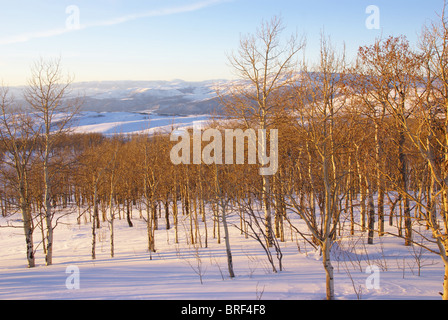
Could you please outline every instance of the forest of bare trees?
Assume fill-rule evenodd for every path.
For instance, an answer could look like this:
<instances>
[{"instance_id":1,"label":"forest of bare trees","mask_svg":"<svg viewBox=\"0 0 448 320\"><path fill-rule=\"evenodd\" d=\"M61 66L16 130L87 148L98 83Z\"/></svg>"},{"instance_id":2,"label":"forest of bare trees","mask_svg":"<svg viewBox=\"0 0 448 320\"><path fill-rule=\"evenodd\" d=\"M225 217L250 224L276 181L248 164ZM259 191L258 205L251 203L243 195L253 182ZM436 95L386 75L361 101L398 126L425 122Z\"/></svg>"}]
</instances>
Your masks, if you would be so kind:
<instances>
[{"instance_id":1,"label":"forest of bare trees","mask_svg":"<svg viewBox=\"0 0 448 320\"><path fill-rule=\"evenodd\" d=\"M240 220L241 235L256 239L264 249L274 272L282 271L282 255L279 243L302 238L322 252L327 288L327 299L335 299L334 278L330 249L345 233L360 234L371 244L386 235L402 238L403 246L422 246L441 258L445 266L442 296L448 301L448 25L443 14L440 20L425 26L415 47L403 36L378 39L374 44L360 47L355 61L347 61L344 49L338 49L328 36L322 33L320 56L311 63L302 58L307 42L296 35L284 42L282 19L275 18L262 24L255 34L241 39L240 47L228 59L240 79L216 92L226 113L209 123L214 129L278 129L278 171L272 176L259 174L260 164L172 164L169 152L175 144L166 134L103 136L99 134L71 134L70 121L80 105L63 106L62 102L72 80L64 78L59 61L39 61L34 68L25 96L30 107L17 106L5 87L1 90L0 143L0 213L5 217L21 213L28 266L35 267L36 243L42 243L48 265L52 264L53 232L62 214L76 215L78 223L92 225L92 259L96 258L95 252L98 228L110 227L110 256L114 256L114 219L124 219L131 229L136 218L146 222L149 254L157 250L154 233L160 227L175 230L175 242L179 242L180 218L189 220L188 242L206 248L211 241L226 242L230 277L234 277L228 233L226 217L230 212ZM420 235L422 228L430 231L432 237L426 237L427 245L414 241L416 232ZM304 221L306 229L299 230L294 224L295 218ZM286 229L295 231L295 237L288 235Z\"/></svg>"}]
</instances>

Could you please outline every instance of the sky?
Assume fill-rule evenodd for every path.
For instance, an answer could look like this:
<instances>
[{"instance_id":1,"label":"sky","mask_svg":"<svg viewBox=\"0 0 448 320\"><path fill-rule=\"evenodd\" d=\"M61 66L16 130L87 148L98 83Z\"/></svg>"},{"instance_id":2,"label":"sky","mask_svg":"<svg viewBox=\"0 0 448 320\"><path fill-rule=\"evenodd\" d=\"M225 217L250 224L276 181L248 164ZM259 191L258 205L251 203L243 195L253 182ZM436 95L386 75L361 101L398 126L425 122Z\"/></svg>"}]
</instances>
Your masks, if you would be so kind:
<instances>
[{"instance_id":1,"label":"sky","mask_svg":"<svg viewBox=\"0 0 448 320\"><path fill-rule=\"evenodd\" d=\"M32 64L39 59L60 57L63 69L74 76L76 82L122 80L174 80L197 81L235 78L227 59L228 55L237 50L241 36L255 33L263 20L269 20L274 16L281 17L286 28L282 36L286 38L295 33L306 36L307 41L306 57L310 60L318 54L320 36L323 32L331 38L333 44L338 48L346 47L348 58L354 57L359 46L372 44L379 37L405 35L412 44L416 44L423 24L437 19L443 5L443 0L367 0L162 0L20 0L12 1L0 0L0 80L4 85L13 86L26 84ZM374 11L366 10L373 5Z\"/></svg>"}]
</instances>

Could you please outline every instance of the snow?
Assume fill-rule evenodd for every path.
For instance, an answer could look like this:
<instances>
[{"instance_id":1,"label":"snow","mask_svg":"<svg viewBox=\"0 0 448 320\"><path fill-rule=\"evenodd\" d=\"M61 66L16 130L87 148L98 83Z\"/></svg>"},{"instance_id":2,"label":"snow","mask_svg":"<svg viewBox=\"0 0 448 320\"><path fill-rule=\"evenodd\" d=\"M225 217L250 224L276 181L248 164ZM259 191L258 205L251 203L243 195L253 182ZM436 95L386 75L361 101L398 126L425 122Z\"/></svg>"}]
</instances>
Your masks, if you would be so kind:
<instances>
[{"instance_id":1,"label":"snow","mask_svg":"<svg viewBox=\"0 0 448 320\"><path fill-rule=\"evenodd\" d=\"M159 219L159 229L156 233L156 253L149 254L146 248L147 244L146 224L139 218L138 210L134 209L133 214L134 227L130 228L124 219L115 221L115 257L110 259L109 232L108 222L103 222L97 234L97 260L91 260L91 223L82 221L77 225L77 213L66 216L55 230L54 262L52 266L44 266L44 256L40 245L36 252L36 268L28 269L26 265L24 237L20 228L0 228L0 241L2 245L0 252L0 299L55 300L206 300L325 300L325 275L320 254L299 238L294 237L281 244L284 271L273 273L261 246L251 238L246 239L234 225L230 229L230 239L236 276L233 280L228 277L224 240L220 245L212 236L212 221L208 222L209 246L205 248L187 243L189 222L186 218L179 227L180 244L174 244L174 228L166 230L163 221ZM335 245L332 252L335 271L335 290L337 299L344 300L368 299L373 300L440 300L439 292L443 281L443 267L440 258L424 250L421 259L423 266L419 277L416 261L401 239L390 236L375 239L375 245L367 246L365 237L355 236ZM379 272L379 288L369 290L367 284L370 273L365 273L368 265L378 266ZM65 283L72 273L65 273L73 266L79 268L79 289L69 290ZM14 220L18 224L18 216L0 219L0 226L6 226L8 221ZM35 245L40 241L40 232L36 231L34 235ZM230 223L239 224L237 216L230 216ZM202 245L204 242L204 226L201 225ZM200 266L202 270L202 283L197 271ZM287 227L287 236L291 236L291 230ZM356 250L351 249L356 243Z\"/></svg>"},{"instance_id":2,"label":"snow","mask_svg":"<svg viewBox=\"0 0 448 320\"><path fill-rule=\"evenodd\" d=\"M216 80L198 82L189 82L181 80L175 80L171 81L115 81L93 82L86 82L74 83L72 86L72 91L75 96L81 93L97 99L117 99L134 98L143 95L151 95L157 97L170 97L183 96L188 92L186 96L194 100L202 100L212 98L215 94L216 84L222 81Z\"/></svg>"},{"instance_id":3,"label":"snow","mask_svg":"<svg viewBox=\"0 0 448 320\"><path fill-rule=\"evenodd\" d=\"M147 249L146 223L140 218L138 210L134 207L133 216L134 227L130 228L124 219L115 221L115 258L110 257L109 234L108 222L103 222L97 234L97 260L91 260L91 223L82 221L78 225L76 212L63 217L55 230L54 257L52 266L45 266L39 228L33 233L36 248L36 268L28 269L25 257L25 241L22 228L5 227L9 225L21 226L19 213L0 220L0 299L25 300L75 300L80 299L103 300L265 300L325 300L325 276L321 255L287 226L285 233L288 241L280 244L283 255L283 271L274 274L259 243L250 238L246 239L234 225L239 225L239 218L234 214L230 214L230 241L236 278L230 279L227 274L227 264L224 240L219 244L212 237L213 227L209 212L208 231L208 248L188 243L189 220L182 216L179 227L179 245L174 242L174 228L166 231L163 219L159 219L159 230L155 232L157 252L150 255ZM332 247L332 257L335 274L335 298L342 300L368 299L373 300L440 300L444 271L443 264L438 256L418 247L410 248L404 246L404 240L389 235L379 238L375 234L374 245L368 245L365 234L358 233L354 236L345 236ZM83 112L78 117L74 128L76 132L97 132L109 135L119 133L149 133L158 130L170 131L173 124L175 128L191 127L206 122L209 116L171 117L134 113L105 113ZM79 268L80 289L68 290L66 282L72 274L66 272L73 266ZM295 226L305 230L303 222L292 215L291 219ZM369 286L371 277L376 275L377 289ZM200 221L200 229L203 246L205 233L204 226ZM395 227L387 226L387 232L396 233ZM421 263L420 274L417 262Z\"/></svg>"},{"instance_id":4,"label":"snow","mask_svg":"<svg viewBox=\"0 0 448 320\"><path fill-rule=\"evenodd\" d=\"M94 112L81 112L74 120L72 127L74 133L100 133L105 135L124 134L138 134L160 132L167 133L171 133L172 129L179 129L191 127L198 124L207 122L210 117L206 115L192 116L166 116L142 113L122 112L106 112L102 113Z\"/></svg>"}]
</instances>

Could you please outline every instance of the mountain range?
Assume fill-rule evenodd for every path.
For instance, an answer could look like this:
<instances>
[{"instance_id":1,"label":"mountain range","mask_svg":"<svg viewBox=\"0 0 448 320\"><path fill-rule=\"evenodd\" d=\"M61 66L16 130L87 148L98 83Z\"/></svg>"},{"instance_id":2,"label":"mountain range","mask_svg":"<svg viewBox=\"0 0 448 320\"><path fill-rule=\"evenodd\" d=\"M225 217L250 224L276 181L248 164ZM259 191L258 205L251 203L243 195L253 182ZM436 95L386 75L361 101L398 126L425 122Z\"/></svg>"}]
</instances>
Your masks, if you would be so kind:
<instances>
[{"instance_id":1,"label":"mountain range","mask_svg":"<svg viewBox=\"0 0 448 320\"><path fill-rule=\"evenodd\" d=\"M74 83L71 87L71 96L82 97L83 102L82 111L107 112L136 112L155 113L161 115L179 116L194 115L212 114L219 110L219 105L216 94L216 89L223 80L217 81L189 82L181 80L175 80L171 81L110 81Z\"/></svg>"},{"instance_id":2,"label":"mountain range","mask_svg":"<svg viewBox=\"0 0 448 320\"><path fill-rule=\"evenodd\" d=\"M221 109L217 99L216 91L219 85L226 82L226 80L211 80L199 82L191 82L180 80L174 80L172 81L104 81L82 82L72 83L70 86L70 92L67 96L68 101L77 98L81 98L82 104L81 110L89 112L134 112L151 113L170 116L183 116L213 114ZM24 102L22 95L24 87L13 87L9 89L17 102Z\"/></svg>"}]
</instances>

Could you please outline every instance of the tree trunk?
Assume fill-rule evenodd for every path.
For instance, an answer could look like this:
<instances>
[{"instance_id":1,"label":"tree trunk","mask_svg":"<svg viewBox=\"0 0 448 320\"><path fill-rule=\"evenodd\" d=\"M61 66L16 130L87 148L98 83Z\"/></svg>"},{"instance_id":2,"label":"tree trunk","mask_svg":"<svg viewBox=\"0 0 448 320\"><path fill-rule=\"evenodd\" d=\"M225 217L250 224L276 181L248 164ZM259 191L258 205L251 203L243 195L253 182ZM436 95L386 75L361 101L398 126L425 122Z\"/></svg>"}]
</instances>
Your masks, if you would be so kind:
<instances>
[{"instance_id":1,"label":"tree trunk","mask_svg":"<svg viewBox=\"0 0 448 320\"><path fill-rule=\"evenodd\" d=\"M48 143L47 141L46 146L44 164L44 187L45 209L46 235L47 239L45 260L47 266L52 265L53 249L53 230L52 221L51 202L50 181L48 165Z\"/></svg>"},{"instance_id":2,"label":"tree trunk","mask_svg":"<svg viewBox=\"0 0 448 320\"><path fill-rule=\"evenodd\" d=\"M98 209L97 190L97 184L98 183L94 182L94 194L93 203L94 209L93 207L92 226L92 244L91 255L93 260L97 259L96 258L96 222L98 218Z\"/></svg>"},{"instance_id":3,"label":"tree trunk","mask_svg":"<svg viewBox=\"0 0 448 320\"><path fill-rule=\"evenodd\" d=\"M216 199L216 203L217 207L220 207L222 223L223 223L225 243L226 247L226 253L228 265L228 269L230 278L234 278L235 276L233 268L233 260L231 251L229 234L226 216L226 205L223 198L219 184L218 168L215 164L215 173Z\"/></svg>"},{"instance_id":4,"label":"tree trunk","mask_svg":"<svg viewBox=\"0 0 448 320\"><path fill-rule=\"evenodd\" d=\"M131 220L131 202L132 201L128 200L126 202L126 217L128 225L128 226L132 228L133 226L133 224Z\"/></svg>"},{"instance_id":5,"label":"tree trunk","mask_svg":"<svg viewBox=\"0 0 448 320\"><path fill-rule=\"evenodd\" d=\"M324 144L323 157L323 180L325 196L325 209L323 213L323 218L324 222L323 226L322 235L324 240L321 241L321 245L323 254L323 263L326 274L326 292L327 300L334 300L334 282L333 267L331 263L331 259L330 254L332 237L331 232L332 219L334 218L333 211L335 210L334 206L333 197L333 192L336 192L336 190L332 190L332 185L330 182L330 168L329 159L326 146Z\"/></svg>"},{"instance_id":6,"label":"tree trunk","mask_svg":"<svg viewBox=\"0 0 448 320\"><path fill-rule=\"evenodd\" d=\"M406 157L403 149L405 142L404 129L400 127L399 140L399 146L398 150L399 154L400 170L401 179L403 195L404 214L405 234L405 246L412 246L412 224L411 219L409 199L407 195L407 168Z\"/></svg>"},{"instance_id":7,"label":"tree trunk","mask_svg":"<svg viewBox=\"0 0 448 320\"><path fill-rule=\"evenodd\" d=\"M267 176L263 176L262 179L262 200L263 208L265 216L265 227L267 246L272 248L273 244L273 238L272 217L271 208L269 200L270 188L270 184L269 177Z\"/></svg>"},{"instance_id":8,"label":"tree trunk","mask_svg":"<svg viewBox=\"0 0 448 320\"><path fill-rule=\"evenodd\" d=\"M441 242L439 238L438 241L439 248L442 252L440 254L444 263L445 268L443 286L442 299L446 301L448 301L448 234L446 234L442 240ZM435 215L431 215L431 220L435 221Z\"/></svg>"},{"instance_id":9,"label":"tree trunk","mask_svg":"<svg viewBox=\"0 0 448 320\"><path fill-rule=\"evenodd\" d=\"M376 155L376 160L377 188L378 198L377 202L378 210L378 234L380 237L384 235L384 189L382 180L381 176L382 166L382 147L380 137L379 128L380 124L375 120L375 133Z\"/></svg>"},{"instance_id":10,"label":"tree trunk","mask_svg":"<svg viewBox=\"0 0 448 320\"><path fill-rule=\"evenodd\" d=\"M443 290L443 294L442 296L443 300L448 301L448 264L446 261L445 263L445 271L444 275Z\"/></svg>"},{"instance_id":11,"label":"tree trunk","mask_svg":"<svg viewBox=\"0 0 448 320\"><path fill-rule=\"evenodd\" d=\"M201 180L199 183L200 191L200 197L199 201L200 209L200 213L202 217L202 220L204 224L205 234L205 248L208 248L208 234L207 221L205 209L205 202L203 192L203 188Z\"/></svg>"},{"instance_id":12,"label":"tree trunk","mask_svg":"<svg viewBox=\"0 0 448 320\"><path fill-rule=\"evenodd\" d=\"M368 188L368 209L369 207L368 214L368 244L373 244L374 231L375 215L375 211L372 186L370 182L366 177L366 181Z\"/></svg>"},{"instance_id":13,"label":"tree trunk","mask_svg":"<svg viewBox=\"0 0 448 320\"><path fill-rule=\"evenodd\" d=\"M170 230L170 226L169 211L169 205L168 194L167 196L164 203L165 211L165 218L166 226L166 230Z\"/></svg>"},{"instance_id":14,"label":"tree trunk","mask_svg":"<svg viewBox=\"0 0 448 320\"><path fill-rule=\"evenodd\" d=\"M111 258L115 257L114 256L114 216L113 203L114 185L113 181L114 179L114 175L112 172L110 190L111 188L110 194L109 205L110 233L110 250Z\"/></svg>"},{"instance_id":15,"label":"tree trunk","mask_svg":"<svg viewBox=\"0 0 448 320\"><path fill-rule=\"evenodd\" d=\"M325 270L326 276L326 299L329 300L333 300L335 299L334 292L334 276L333 271L334 269L331 263L330 254L331 245L330 240L328 237L322 244L323 261L323 265Z\"/></svg>"},{"instance_id":16,"label":"tree trunk","mask_svg":"<svg viewBox=\"0 0 448 320\"><path fill-rule=\"evenodd\" d=\"M179 243L178 232L178 211L177 200L178 202L177 193L177 188L178 187L174 186L173 191L173 219L175 231L175 243L177 244Z\"/></svg>"},{"instance_id":17,"label":"tree trunk","mask_svg":"<svg viewBox=\"0 0 448 320\"><path fill-rule=\"evenodd\" d=\"M353 197L352 178L352 172L350 171L349 172L347 180L347 199L346 210L348 210L350 217L350 234L353 235L355 234L355 222L354 218L353 201ZM348 164L349 171L352 167L351 156L352 155L349 155Z\"/></svg>"},{"instance_id":18,"label":"tree trunk","mask_svg":"<svg viewBox=\"0 0 448 320\"><path fill-rule=\"evenodd\" d=\"M25 197L21 196L21 210L22 214L24 231L26 243L26 255L29 269L35 267L34 245L33 242L33 231L31 214Z\"/></svg>"},{"instance_id":19,"label":"tree trunk","mask_svg":"<svg viewBox=\"0 0 448 320\"><path fill-rule=\"evenodd\" d=\"M225 207L223 205L222 212L222 216L223 224L225 235L225 239L226 251L228 266L229 274L230 278L234 278L235 276L233 268L233 262L230 244L230 241L228 227L226 217Z\"/></svg>"},{"instance_id":20,"label":"tree trunk","mask_svg":"<svg viewBox=\"0 0 448 320\"><path fill-rule=\"evenodd\" d=\"M153 209L154 205L149 203L147 199L146 212L147 210L146 224L147 222L147 232L148 246L148 250L150 254L150 258L152 261L152 252L155 252L154 232L153 227Z\"/></svg>"},{"instance_id":21,"label":"tree trunk","mask_svg":"<svg viewBox=\"0 0 448 320\"><path fill-rule=\"evenodd\" d=\"M360 218L361 230L364 232L366 229L366 217L365 219L366 213L366 195L365 186L363 180L363 176L361 170L361 166L359 158L359 148L357 145L357 153L356 158L357 166L359 181L359 190L361 199L360 202Z\"/></svg>"}]
</instances>

